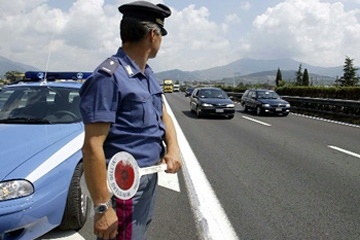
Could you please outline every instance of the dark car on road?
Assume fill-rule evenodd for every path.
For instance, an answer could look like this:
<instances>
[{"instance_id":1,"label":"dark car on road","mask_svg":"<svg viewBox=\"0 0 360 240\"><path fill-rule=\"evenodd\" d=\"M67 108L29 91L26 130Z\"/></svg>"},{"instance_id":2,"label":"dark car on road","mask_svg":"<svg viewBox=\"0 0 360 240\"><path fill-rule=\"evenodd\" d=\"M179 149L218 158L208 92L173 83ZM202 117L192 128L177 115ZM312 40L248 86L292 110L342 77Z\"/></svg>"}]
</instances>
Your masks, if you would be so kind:
<instances>
[{"instance_id":1,"label":"dark car on road","mask_svg":"<svg viewBox=\"0 0 360 240\"><path fill-rule=\"evenodd\" d=\"M192 93L195 88L193 87L188 87L185 91L185 97L190 97Z\"/></svg>"},{"instance_id":2,"label":"dark car on road","mask_svg":"<svg viewBox=\"0 0 360 240\"><path fill-rule=\"evenodd\" d=\"M285 116L289 115L290 109L290 104L286 101L281 98L276 92L272 90L260 89L247 89L241 99L241 104L246 112L250 110L255 110L257 115L262 115L267 113L280 115Z\"/></svg>"},{"instance_id":3,"label":"dark car on road","mask_svg":"<svg viewBox=\"0 0 360 240\"><path fill-rule=\"evenodd\" d=\"M196 113L198 118L203 117L201 116L211 115L224 116L230 119L234 117L235 111L235 107L234 103L222 89L213 87L200 87L194 89L190 97L190 110Z\"/></svg>"}]
</instances>

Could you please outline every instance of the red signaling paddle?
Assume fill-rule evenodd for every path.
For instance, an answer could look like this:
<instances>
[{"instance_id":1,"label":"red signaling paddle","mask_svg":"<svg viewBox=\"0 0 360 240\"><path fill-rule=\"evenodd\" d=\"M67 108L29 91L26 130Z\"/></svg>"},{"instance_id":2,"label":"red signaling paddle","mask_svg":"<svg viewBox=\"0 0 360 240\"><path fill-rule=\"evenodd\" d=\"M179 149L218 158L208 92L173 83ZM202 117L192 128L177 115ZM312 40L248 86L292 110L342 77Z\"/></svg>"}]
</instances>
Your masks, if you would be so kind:
<instances>
[{"instance_id":1,"label":"red signaling paddle","mask_svg":"<svg viewBox=\"0 0 360 240\"><path fill-rule=\"evenodd\" d=\"M136 193L139 187L140 181L141 176L158 172L163 171L167 169L167 164L161 164L153 166L141 168L138 165L134 157L129 153L123 151L115 154L110 160L108 166L107 175L108 185L111 191L117 198L125 200L132 198Z\"/></svg>"}]
</instances>

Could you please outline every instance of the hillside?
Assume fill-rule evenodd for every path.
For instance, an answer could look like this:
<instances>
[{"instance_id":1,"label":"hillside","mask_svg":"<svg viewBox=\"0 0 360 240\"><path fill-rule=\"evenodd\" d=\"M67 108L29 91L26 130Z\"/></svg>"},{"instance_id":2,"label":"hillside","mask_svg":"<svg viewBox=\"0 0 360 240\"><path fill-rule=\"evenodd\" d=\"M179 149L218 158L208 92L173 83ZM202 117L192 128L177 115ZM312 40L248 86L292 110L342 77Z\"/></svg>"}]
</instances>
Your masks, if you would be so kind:
<instances>
[{"instance_id":1,"label":"hillside","mask_svg":"<svg viewBox=\"0 0 360 240\"><path fill-rule=\"evenodd\" d=\"M280 68L284 80L288 81L295 79L295 73L298 69L300 64L302 64L302 69L308 69L310 80L317 84L323 85L331 83L335 80L337 76L341 76L343 74L342 66L326 68L322 67L313 66L290 59L265 60L245 59L241 59L227 65L201 70L184 72L179 70L173 71L175 70L160 72L155 75L159 78L157 79L171 78L180 82L189 81L221 81L225 83L233 83L238 84L239 82L256 84L254 83L263 83L275 80L277 69Z\"/></svg>"},{"instance_id":2,"label":"hillside","mask_svg":"<svg viewBox=\"0 0 360 240\"><path fill-rule=\"evenodd\" d=\"M337 76L342 76L343 73L342 66L326 68L313 66L290 59L264 60L247 59L238 60L226 65L202 70L190 71L184 71L177 69L155 73L160 82L163 79L172 79L179 82L210 81L222 82L226 84L237 84L241 82L245 84L270 83L275 80L277 69L280 68L284 80L291 81L295 79L295 73L298 69L300 64L302 64L302 69L307 69L309 73L310 81L317 85L324 85L333 83ZM25 72L31 70L39 70L34 67L20 63L12 61L6 58L0 56L0 78L3 78L6 72L11 71L16 71Z\"/></svg>"},{"instance_id":3,"label":"hillside","mask_svg":"<svg viewBox=\"0 0 360 240\"><path fill-rule=\"evenodd\" d=\"M310 79L313 83L323 85L330 84L335 81L337 76L342 76L342 66L326 68L313 66L290 59L264 60L258 60L247 58L245 59L241 59L226 65L202 70L184 72L179 70L174 71L174 70L157 73L156 75L159 79L170 78L181 82L188 81L219 81L230 84L238 84L239 82L255 84L258 83L264 83L275 80L277 69L280 68L284 80L290 81L295 79L295 73L298 69L300 64L302 64L302 69L308 69Z\"/></svg>"},{"instance_id":4,"label":"hillside","mask_svg":"<svg viewBox=\"0 0 360 240\"><path fill-rule=\"evenodd\" d=\"M34 70L38 70L37 68L24 64L16 62L14 62L8 59L1 56L0 57L0 78L4 78L4 75L9 71L15 71L24 72Z\"/></svg>"}]
</instances>

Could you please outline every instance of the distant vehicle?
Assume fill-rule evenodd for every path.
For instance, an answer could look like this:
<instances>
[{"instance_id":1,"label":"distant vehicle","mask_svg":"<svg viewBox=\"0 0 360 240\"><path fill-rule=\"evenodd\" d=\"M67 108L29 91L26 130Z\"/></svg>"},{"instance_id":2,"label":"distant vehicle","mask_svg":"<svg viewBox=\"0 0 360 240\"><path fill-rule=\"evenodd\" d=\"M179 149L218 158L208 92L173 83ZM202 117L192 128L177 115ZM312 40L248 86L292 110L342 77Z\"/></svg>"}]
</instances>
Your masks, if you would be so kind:
<instances>
[{"instance_id":1,"label":"distant vehicle","mask_svg":"<svg viewBox=\"0 0 360 240\"><path fill-rule=\"evenodd\" d=\"M81 149L84 136L84 128L79 110L79 91L82 82L90 73L48 73L45 80L45 72L29 72L25 74L26 79L20 83L4 86L0 92L0 170L0 239L35 239L57 227L62 230L80 230L86 222L88 212L91 206L89 197L83 194L80 188L80 179L83 174L82 157ZM72 81L55 81L59 79L67 79Z\"/></svg>"},{"instance_id":2,"label":"distant vehicle","mask_svg":"<svg viewBox=\"0 0 360 240\"><path fill-rule=\"evenodd\" d=\"M169 79L164 79L163 82L163 92L166 93L172 93L173 91L173 80Z\"/></svg>"},{"instance_id":3,"label":"distant vehicle","mask_svg":"<svg viewBox=\"0 0 360 240\"><path fill-rule=\"evenodd\" d=\"M173 87L173 92L179 92L180 90L180 84L174 84Z\"/></svg>"},{"instance_id":4,"label":"distant vehicle","mask_svg":"<svg viewBox=\"0 0 360 240\"><path fill-rule=\"evenodd\" d=\"M280 115L285 116L289 115L290 109L290 104L286 101L281 98L276 92L272 90L260 89L247 89L241 99L241 104L244 108L245 113L250 110L256 110L256 115L262 115L267 113Z\"/></svg>"},{"instance_id":5,"label":"distant vehicle","mask_svg":"<svg viewBox=\"0 0 360 240\"><path fill-rule=\"evenodd\" d=\"M235 110L235 105L233 101L229 98L225 91L219 88L209 87L201 87L199 88L195 88L192 93L190 97L190 108L191 112L195 112L198 118L203 117L201 116L211 115L224 116L230 119L234 118Z\"/></svg>"},{"instance_id":6,"label":"distant vehicle","mask_svg":"<svg viewBox=\"0 0 360 240\"><path fill-rule=\"evenodd\" d=\"M188 87L185 91L185 97L190 97L192 93L195 88L193 87Z\"/></svg>"}]
</instances>

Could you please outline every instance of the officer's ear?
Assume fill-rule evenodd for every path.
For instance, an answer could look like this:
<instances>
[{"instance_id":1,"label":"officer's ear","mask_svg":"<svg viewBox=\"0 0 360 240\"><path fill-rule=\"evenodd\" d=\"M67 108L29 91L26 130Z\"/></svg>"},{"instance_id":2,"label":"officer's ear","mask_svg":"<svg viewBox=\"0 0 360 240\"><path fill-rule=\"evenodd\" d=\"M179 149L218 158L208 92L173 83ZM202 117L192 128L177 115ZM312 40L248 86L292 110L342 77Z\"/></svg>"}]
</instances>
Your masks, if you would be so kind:
<instances>
[{"instance_id":1,"label":"officer's ear","mask_svg":"<svg viewBox=\"0 0 360 240\"><path fill-rule=\"evenodd\" d=\"M159 31L155 29L151 29L149 33L152 43L155 39L155 38L163 36L160 34L162 33L157 32Z\"/></svg>"}]
</instances>

